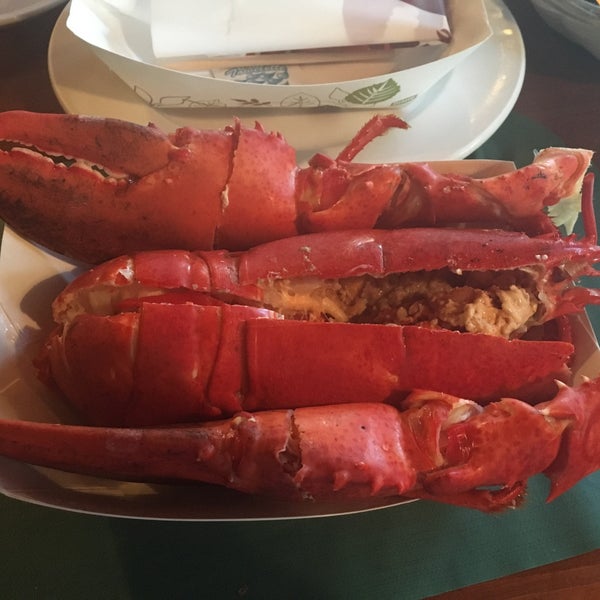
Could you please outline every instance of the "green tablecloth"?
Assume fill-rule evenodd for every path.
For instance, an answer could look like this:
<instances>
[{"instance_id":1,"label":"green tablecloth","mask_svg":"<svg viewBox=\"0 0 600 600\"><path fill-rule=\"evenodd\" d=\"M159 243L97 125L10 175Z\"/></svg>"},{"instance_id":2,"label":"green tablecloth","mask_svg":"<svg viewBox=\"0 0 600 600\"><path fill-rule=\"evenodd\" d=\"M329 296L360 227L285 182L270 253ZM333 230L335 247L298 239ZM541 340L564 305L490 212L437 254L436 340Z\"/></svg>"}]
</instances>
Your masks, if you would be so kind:
<instances>
[{"instance_id":1,"label":"green tablecloth","mask_svg":"<svg viewBox=\"0 0 600 600\"><path fill-rule=\"evenodd\" d=\"M230 523L157 522L82 515L36 506L0 497L0 526L2 533L0 560L0 595L5 598L116 599L144 598L319 599L399 599L420 598L566 558L600 547L600 473L591 476L550 505L543 504L548 483L542 478L532 480L528 503L521 509L494 516L422 501L369 513L321 519ZM530 162L533 149L561 143L547 133L514 113L501 128L477 153L476 157L511 159L520 165Z\"/></svg>"}]
</instances>

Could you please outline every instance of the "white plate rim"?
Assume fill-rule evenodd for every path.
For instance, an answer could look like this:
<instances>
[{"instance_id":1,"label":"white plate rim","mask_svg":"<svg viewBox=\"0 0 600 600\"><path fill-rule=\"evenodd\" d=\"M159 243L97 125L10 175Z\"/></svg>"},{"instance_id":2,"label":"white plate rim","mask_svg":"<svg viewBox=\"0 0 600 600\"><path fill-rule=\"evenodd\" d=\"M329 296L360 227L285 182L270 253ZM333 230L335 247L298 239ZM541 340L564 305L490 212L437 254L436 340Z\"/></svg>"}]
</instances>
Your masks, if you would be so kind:
<instances>
[{"instance_id":1,"label":"white plate rim","mask_svg":"<svg viewBox=\"0 0 600 600\"><path fill-rule=\"evenodd\" d=\"M409 122L410 131L392 131L377 140L360 154L359 159L365 162L395 162L429 160L462 159L472 153L494 133L506 118L516 102L523 83L525 70L525 51L521 32L512 15L501 0L484 0L493 35L463 61L419 100L395 111ZM49 43L48 62L50 81L59 102L65 112L120 118L144 124L150 121L167 131L182 126L202 128L219 128L231 122L232 116L239 116L245 122L261 121L267 129L279 131L297 149L300 162L316 152L336 153L372 115L383 112L364 109L313 109L279 110L263 108L253 109L154 109L143 101L94 54L92 48L69 31L66 26L67 6L58 19ZM313 127L305 127L308 119Z\"/></svg>"}]
</instances>

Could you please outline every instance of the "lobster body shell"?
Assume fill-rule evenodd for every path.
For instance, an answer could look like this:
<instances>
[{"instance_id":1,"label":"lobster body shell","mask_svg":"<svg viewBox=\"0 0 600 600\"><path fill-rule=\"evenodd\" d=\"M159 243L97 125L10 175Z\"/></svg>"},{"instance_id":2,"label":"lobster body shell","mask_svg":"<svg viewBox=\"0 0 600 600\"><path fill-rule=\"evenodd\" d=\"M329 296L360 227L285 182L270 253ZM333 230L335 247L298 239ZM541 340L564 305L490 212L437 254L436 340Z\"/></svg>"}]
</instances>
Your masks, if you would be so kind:
<instances>
[{"instance_id":1,"label":"lobster body shell","mask_svg":"<svg viewBox=\"0 0 600 600\"><path fill-rule=\"evenodd\" d=\"M600 259L600 248L585 241L548 235L535 238L512 232L477 230L406 229L390 231L337 232L299 236L258 246L245 253L162 251L121 257L82 274L54 302L54 315L61 327L49 339L39 366L47 379L53 381L89 422L104 425L148 425L228 417L236 412L354 402L397 402L414 389L432 389L485 402L506 395L517 394L541 397L554 393L554 378L569 380L568 362L574 348L568 339L532 341L412 325L288 320L275 308L264 304L270 284L279 278L322 280L367 275L377 278L391 273L446 268L453 271L534 268L547 301L545 320L583 309L587 303L596 301L595 291L570 287L570 277L593 273L592 263ZM556 272L564 267L569 277L557 278Z\"/></svg>"},{"instance_id":2,"label":"lobster body shell","mask_svg":"<svg viewBox=\"0 0 600 600\"><path fill-rule=\"evenodd\" d=\"M519 391L524 392L530 386L558 378L568 378L567 363L573 351L572 343L560 341L533 342L422 328L372 324L316 323L271 319L259 314L239 321L236 309L248 307L144 303L139 313L129 312L114 317L82 315L61 335L53 335L46 346L50 376L86 421L98 425L155 425L226 417L236 412L348 402L394 402L413 389L432 389L472 397L482 401Z\"/></svg>"}]
</instances>

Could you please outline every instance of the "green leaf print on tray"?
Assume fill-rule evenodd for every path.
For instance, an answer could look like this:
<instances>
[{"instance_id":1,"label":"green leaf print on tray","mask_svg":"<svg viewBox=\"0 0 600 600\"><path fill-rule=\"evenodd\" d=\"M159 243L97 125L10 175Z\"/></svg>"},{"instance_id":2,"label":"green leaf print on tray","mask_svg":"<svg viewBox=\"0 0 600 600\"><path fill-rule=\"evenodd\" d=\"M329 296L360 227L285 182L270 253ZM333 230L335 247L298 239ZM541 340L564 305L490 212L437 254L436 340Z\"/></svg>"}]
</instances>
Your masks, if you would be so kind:
<instances>
[{"instance_id":1,"label":"green leaf print on tray","mask_svg":"<svg viewBox=\"0 0 600 600\"><path fill-rule=\"evenodd\" d=\"M400 85L393 79L391 78L383 82L371 85L358 89L346 96L345 101L353 104L368 105L375 104L389 100L400 92Z\"/></svg>"}]
</instances>

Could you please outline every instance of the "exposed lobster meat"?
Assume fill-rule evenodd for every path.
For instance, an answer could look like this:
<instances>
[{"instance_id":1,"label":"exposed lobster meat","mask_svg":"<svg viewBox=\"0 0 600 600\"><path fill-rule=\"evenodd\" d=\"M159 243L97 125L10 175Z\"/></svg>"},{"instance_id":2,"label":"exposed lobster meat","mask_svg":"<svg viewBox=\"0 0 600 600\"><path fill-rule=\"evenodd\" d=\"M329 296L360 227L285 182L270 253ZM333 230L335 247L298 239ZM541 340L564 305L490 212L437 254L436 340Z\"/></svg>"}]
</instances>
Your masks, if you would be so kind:
<instances>
[{"instance_id":1,"label":"exposed lobster meat","mask_svg":"<svg viewBox=\"0 0 600 600\"><path fill-rule=\"evenodd\" d=\"M358 403L239 414L228 420L195 425L141 429L116 429L0 420L0 454L17 460L73 472L134 481L191 481L222 485L245 493L269 495L285 499L315 500L394 495L435 500L491 512L520 505L525 495L527 478L543 471L551 480L550 500L560 495L585 476L600 468L600 378L573 389L562 386L555 399L535 407L509 397L483 407L473 402L441 393L418 391L406 398L401 411L387 404Z\"/></svg>"},{"instance_id":2,"label":"exposed lobster meat","mask_svg":"<svg viewBox=\"0 0 600 600\"><path fill-rule=\"evenodd\" d=\"M548 325L558 317L582 310L587 303L600 303L598 291L570 285L582 275L597 275L592 264L600 260L594 229L585 239L547 234L536 237L502 230L409 228L309 234L268 243L242 253L159 251L121 257L94 268L71 283L54 302L54 317L60 328L49 338L39 366L46 379L53 380L89 423L104 425L150 425L225 417L239 411L356 402L396 402L413 389L429 389L483 401L516 394L534 399L555 392L554 378L568 379L567 363L574 349L563 330L549 338Z\"/></svg>"},{"instance_id":3,"label":"exposed lobster meat","mask_svg":"<svg viewBox=\"0 0 600 600\"><path fill-rule=\"evenodd\" d=\"M591 161L591 151L550 148L539 153L532 164L510 174L481 179L438 173L425 163L368 165L351 162L363 147L390 128L408 126L394 115L376 117L366 124L335 160L317 153L305 169L297 166L295 152L280 135L265 132L260 125L248 129L237 122L221 131L204 131L182 128L167 136L152 125L145 127L121 121L69 115L48 115L16 111L0 113L0 216L20 234L55 251L82 261L95 263L135 251L174 248L193 250L220 248L235 250L302 233L334 230L442 225L461 223L485 224L521 230L533 235L553 230L553 223L541 209L579 192L581 181Z\"/></svg>"}]
</instances>

